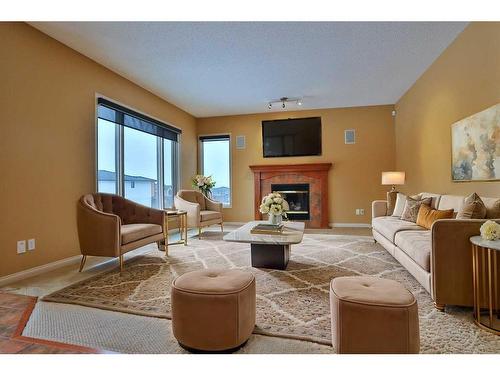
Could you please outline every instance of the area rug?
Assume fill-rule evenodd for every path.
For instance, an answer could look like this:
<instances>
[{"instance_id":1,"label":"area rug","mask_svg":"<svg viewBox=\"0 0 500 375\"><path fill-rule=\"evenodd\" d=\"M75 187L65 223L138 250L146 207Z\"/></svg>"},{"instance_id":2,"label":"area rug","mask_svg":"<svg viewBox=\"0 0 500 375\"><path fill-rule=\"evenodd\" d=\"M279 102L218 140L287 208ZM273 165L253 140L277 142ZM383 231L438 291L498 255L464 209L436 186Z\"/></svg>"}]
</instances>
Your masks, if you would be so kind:
<instances>
[{"instance_id":1,"label":"area rug","mask_svg":"<svg viewBox=\"0 0 500 375\"><path fill-rule=\"evenodd\" d=\"M257 290L257 319L255 333L273 336L306 340L331 346L329 297L329 281L336 277L350 275L368 275L396 280L403 283L418 299L422 353L500 353L500 337L481 330L472 323L471 309L452 307L443 313L436 310L428 293L390 254L368 237L315 234L306 234L302 243L293 246L291 259L286 271L250 268L250 254L249 245L222 241L220 233L206 232L202 240L192 238L188 246L171 246L168 259L158 250L129 260L121 277L117 268L77 283L44 297L44 301L74 304L153 317L170 318L170 284L175 277L189 271L206 268L235 268L248 270L255 275Z\"/></svg>"}]
</instances>

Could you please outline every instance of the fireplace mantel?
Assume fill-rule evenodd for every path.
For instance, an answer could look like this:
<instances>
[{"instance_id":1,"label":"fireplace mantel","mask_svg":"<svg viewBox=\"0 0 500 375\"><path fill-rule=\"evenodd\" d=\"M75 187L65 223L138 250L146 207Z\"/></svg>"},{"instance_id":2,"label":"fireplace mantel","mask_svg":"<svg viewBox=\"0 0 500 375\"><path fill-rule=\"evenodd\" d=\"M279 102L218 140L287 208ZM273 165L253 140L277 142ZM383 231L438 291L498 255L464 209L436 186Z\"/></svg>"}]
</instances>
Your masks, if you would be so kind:
<instances>
[{"instance_id":1,"label":"fireplace mantel","mask_svg":"<svg viewBox=\"0 0 500 375\"><path fill-rule=\"evenodd\" d=\"M334 165L331 163L317 163L313 164L307 164L285 165L251 165L250 168L253 172L273 172L277 171L284 172L293 172L316 171L327 171Z\"/></svg>"},{"instance_id":2,"label":"fireplace mantel","mask_svg":"<svg viewBox=\"0 0 500 375\"><path fill-rule=\"evenodd\" d=\"M259 207L263 196L271 192L270 187L271 182L276 183L309 183L311 188L311 208L312 218L306 225L312 228L328 228L328 172L334 164L331 163L310 163L312 164L278 165L253 165L249 167L254 172L254 215L256 220L261 220L262 216L259 211Z\"/></svg>"}]
</instances>

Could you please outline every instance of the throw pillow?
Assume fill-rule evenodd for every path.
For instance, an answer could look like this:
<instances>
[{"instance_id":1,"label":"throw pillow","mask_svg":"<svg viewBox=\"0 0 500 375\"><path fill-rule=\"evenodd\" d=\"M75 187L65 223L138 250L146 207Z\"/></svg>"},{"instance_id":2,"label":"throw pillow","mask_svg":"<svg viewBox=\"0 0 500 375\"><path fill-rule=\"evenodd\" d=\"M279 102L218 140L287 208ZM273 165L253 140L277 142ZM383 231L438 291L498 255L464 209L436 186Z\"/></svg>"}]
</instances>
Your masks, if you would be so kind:
<instances>
[{"instance_id":1,"label":"throw pillow","mask_svg":"<svg viewBox=\"0 0 500 375\"><path fill-rule=\"evenodd\" d=\"M459 210L456 219L484 219L486 216L486 208L483 202L479 196L475 192L466 198L462 206Z\"/></svg>"},{"instance_id":2,"label":"throw pillow","mask_svg":"<svg viewBox=\"0 0 500 375\"><path fill-rule=\"evenodd\" d=\"M425 205L430 206L433 198L415 199L407 196L404 209L401 218L402 220L409 221L416 223L418 215L419 210L421 205Z\"/></svg>"},{"instance_id":3,"label":"throw pillow","mask_svg":"<svg viewBox=\"0 0 500 375\"><path fill-rule=\"evenodd\" d=\"M486 218L491 219L499 219L500 217L500 199L497 200L492 202L487 203L486 212L487 210Z\"/></svg>"},{"instance_id":4,"label":"throw pillow","mask_svg":"<svg viewBox=\"0 0 500 375\"><path fill-rule=\"evenodd\" d=\"M439 219L446 219L453 218L454 214L454 209L444 210L437 210L433 209L428 206L422 204L419 209L416 224L429 230L434 222Z\"/></svg>"},{"instance_id":5,"label":"throw pillow","mask_svg":"<svg viewBox=\"0 0 500 375\"><path fill-rule=\"evenodd\" d=\"M396 201L393 212L391 216L400 217L402 217L401 216L403 212L406 200L406 195L401 193L397 193Z\"/></svg>"},{"instance_id":6,"label":"throw pillow","mask_svg":"<svg viewBox=\"0 0 500 375\"><path fill-rule=\"evenodd\" d=\"M397 196L398 193L394 191L391 191L387 192L387 216L392 216L395 208Z\"/></svg>"}]
</instances>

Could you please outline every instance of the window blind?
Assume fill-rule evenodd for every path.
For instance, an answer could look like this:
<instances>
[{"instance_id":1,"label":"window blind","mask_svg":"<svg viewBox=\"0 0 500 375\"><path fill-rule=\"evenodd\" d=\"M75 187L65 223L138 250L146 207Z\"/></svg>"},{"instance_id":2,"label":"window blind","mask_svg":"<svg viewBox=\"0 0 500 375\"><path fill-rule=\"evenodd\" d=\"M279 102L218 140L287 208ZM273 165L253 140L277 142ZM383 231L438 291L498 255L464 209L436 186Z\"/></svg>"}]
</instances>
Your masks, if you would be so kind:
<instances>
[{"instance_id":1,"label":"window blind","mask_svg":"<svg viewBox=\"0 0 500 375\"><path fill-rule=\"evenodd\" d=\"M217 141L230 140L230 136L228 135L211 135L207 136L201 136L200 135L199 140L203 142L210 141Z\"/></svg>"},{"instance_id":2,"label":"window blind","mask_svg":"<svg viewBox=\"0 0 500 375\"><path fill-rule=\"evenodd\" d=\"M182 132L180 129L174 127L122 106L112 102L103 98L98 98L98 118L109 121L150 134L177 142L179 137Z\"/></svg>"}]
</instances>

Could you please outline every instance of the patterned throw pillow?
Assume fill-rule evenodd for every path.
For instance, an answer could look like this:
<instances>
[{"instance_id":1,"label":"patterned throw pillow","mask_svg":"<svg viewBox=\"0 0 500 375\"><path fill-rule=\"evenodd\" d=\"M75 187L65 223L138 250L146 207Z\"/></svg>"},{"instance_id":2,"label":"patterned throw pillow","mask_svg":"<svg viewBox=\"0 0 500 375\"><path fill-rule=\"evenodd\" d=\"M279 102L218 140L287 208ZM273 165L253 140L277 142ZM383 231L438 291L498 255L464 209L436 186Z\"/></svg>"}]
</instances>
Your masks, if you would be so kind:
<instances>
[{"instance_id":1,"label":"patterned throw pillow","mask_svg":"<svg viewBox=\"0 0 500 375\"><path fill-rule=\"evenodd\" d=\"M423 204L429 206L431 205L432 199L431 197L426 198L422 199L415 199L407 196L404 209L400 219L416 223L420 206Z\"/></svg>"},{"instance_id":2,"label":"patterned throw pillow","mask_svg":"<svg viewBox=\"0 0 500 375\"><path fill-rule=\"evenodd\" d=\"M475 192L466 198L462 206L459 210L456 219L484 219L486 216L487 210L483 202L479 196Z\"/></svg>"}]
</instances>

